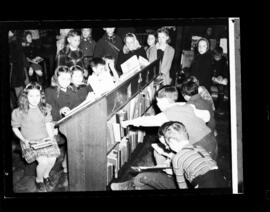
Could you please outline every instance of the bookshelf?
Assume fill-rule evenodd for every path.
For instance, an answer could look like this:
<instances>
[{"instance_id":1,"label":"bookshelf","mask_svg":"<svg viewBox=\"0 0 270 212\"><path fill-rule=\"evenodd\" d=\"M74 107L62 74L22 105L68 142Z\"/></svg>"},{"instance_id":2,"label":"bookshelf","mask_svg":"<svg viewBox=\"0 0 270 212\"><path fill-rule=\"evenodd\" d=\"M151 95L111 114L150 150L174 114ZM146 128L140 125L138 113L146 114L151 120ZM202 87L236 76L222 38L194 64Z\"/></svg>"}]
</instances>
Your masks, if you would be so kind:
<instances>
[{"instance_id":1,"label":"bookshelf","mask_svg":"<svg viewBox=\"0 0 270 212\"><path fill-rule=\"evenodd\" d=\"M107 186L113 178L117 178L122 166L130 159L131 154L136 148L137 144L143 142L144 132L138 129L124 129L120 127L121 120L129 119L153 113L151 106L156 88L154 81L159 74L159 61L157 60L141 70L135 73L120 84L110 92L91 103L86 103L75 109L69 114L56 123L60 131L67 139L68 170L69 186L69 191L105 191Z\"/></svg>"}]
</instances>

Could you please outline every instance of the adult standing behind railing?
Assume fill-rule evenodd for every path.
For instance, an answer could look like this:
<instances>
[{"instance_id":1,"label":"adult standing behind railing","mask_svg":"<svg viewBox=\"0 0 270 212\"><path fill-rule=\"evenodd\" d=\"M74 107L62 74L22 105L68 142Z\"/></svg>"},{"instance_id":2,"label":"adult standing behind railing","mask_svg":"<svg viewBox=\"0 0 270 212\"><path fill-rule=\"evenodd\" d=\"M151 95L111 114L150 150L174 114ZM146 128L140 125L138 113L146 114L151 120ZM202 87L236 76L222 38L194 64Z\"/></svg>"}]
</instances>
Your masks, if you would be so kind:
<instances>
[{"instance_id":1,"label":"adult standing behind railing","mask_svg":"<svg viewBox=\"0 0 270 212\"><path fill-rule=\"evenodd\" d=\"M157 51L157 57L161 59L160 70L161 75L162 73L163 83L164 85L168 85L170 84L172 80L170 76L170 71L172 63L174 57L175 51L173 47L169 45L170 41L169 31L164 27L157 30L158 37L158 41L156 45Z\"/></svg>"}]
</instances>

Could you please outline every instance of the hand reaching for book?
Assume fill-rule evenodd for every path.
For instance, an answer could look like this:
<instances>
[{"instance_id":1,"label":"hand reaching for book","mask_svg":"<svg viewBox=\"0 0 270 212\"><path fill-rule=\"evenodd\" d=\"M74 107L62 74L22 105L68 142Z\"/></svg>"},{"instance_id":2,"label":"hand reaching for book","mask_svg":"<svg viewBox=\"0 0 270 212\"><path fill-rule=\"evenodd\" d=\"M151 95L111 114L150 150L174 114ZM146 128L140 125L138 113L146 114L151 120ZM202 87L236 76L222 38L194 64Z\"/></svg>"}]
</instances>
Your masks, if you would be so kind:
<instances>
[{"instance_id":1,"label":"hand reaching for book","mask_svg":"<svg viewBox=\"0 0 270 212\"><path fill-rule=\"evenodd\" d=\"M61 108L59 112L60 112L60 114L65 116L70 112L70 108L66 107L62 107L64 108Z\"/></svg>"}]
</instances>

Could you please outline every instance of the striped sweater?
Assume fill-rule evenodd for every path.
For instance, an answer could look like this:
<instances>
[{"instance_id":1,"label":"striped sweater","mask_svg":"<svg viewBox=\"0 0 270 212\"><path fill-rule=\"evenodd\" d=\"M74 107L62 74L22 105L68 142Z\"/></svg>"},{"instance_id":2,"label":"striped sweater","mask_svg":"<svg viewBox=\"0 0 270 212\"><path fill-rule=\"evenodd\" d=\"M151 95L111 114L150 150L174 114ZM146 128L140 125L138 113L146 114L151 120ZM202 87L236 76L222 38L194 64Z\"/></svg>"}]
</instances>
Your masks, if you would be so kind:
<instances>
[{"instance_id":1,"label":"striped sweater","mask_svg":"<svg viewBox=\"0 0 270 212\"><path fill-rule=\"evenodd\" d=\"M195 178L200 175L203 175L209 171L215 169L217 169L217 164L203 148L199 146L195 147L190 144L187 144L176 154L172 160L173 168L179 188L183 189L187 188L187 185L185 181L185 177L190 183Z\"/></svg>"}]
</instances>

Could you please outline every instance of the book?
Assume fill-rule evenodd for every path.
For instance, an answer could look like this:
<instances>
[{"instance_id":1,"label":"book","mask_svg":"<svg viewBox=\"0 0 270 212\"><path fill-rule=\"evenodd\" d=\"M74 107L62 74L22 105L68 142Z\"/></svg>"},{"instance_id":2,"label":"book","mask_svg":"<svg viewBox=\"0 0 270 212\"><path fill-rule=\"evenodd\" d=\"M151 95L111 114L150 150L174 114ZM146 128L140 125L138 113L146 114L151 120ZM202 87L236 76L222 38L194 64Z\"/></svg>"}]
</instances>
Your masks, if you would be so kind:
<instances>
[{"instance_id":1,"label":"book","mask_svg":"<svg viewBox=\"0 0 270 212\"><path fill-rule=\"evenodd\" d=\"M126 61L120 65L122 70L123 74L124 75L128 73L132 73L136 71L140 70L140 63L137 56L135 55L133 56Z\"/></svg>"},{"instance_id":2,"label":"book","mask_svg":"<svg viewBox=\"0 0 270 212\"><path fill-rule=\"evenodd\" d=\"M171 169L171 166L163 165L157 165L155 166L131 166L131 169L138 172L146 171L155 170Z\"/></svg>"}]
</instances>

